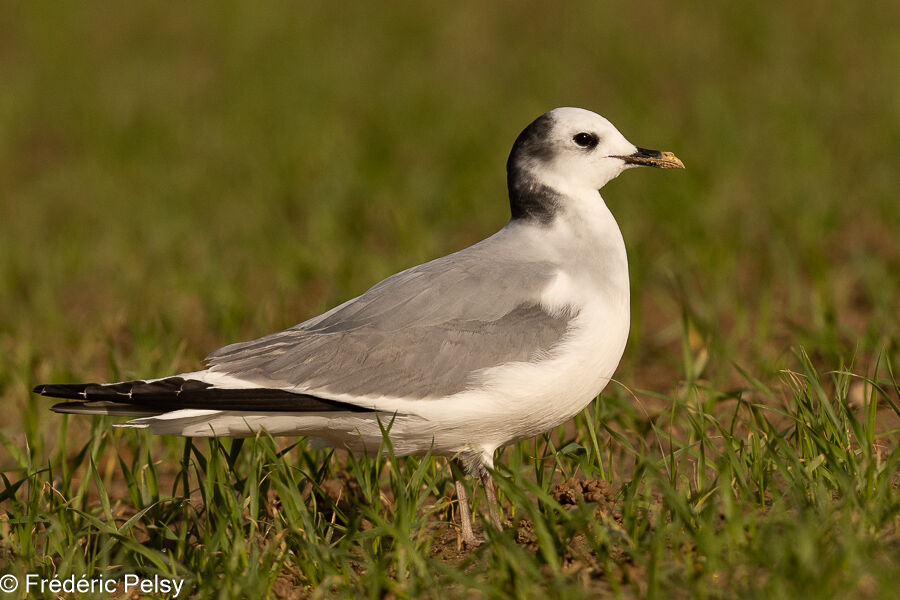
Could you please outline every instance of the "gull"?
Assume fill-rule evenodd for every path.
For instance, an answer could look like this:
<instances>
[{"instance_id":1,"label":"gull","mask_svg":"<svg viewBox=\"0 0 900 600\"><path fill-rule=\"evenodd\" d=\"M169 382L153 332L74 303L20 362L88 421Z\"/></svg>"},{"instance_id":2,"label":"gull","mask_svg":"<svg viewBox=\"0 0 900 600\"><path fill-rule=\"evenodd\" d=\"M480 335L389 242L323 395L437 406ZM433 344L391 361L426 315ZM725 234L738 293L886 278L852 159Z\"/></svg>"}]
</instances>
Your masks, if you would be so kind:
<instances>
[{"instance_id":1,"label":"gull","mask_svg":"<svg viewBox=\"0 0 900 600\"><path fill-rule=\"evenodd\" d=\"M139 417L117 425L148 429L154 433L206 437L249 437L264 431L276 436L307 436L316 444L365 453L378 453L387 434L395 456L431 454L450 458L460 512L462 543L476 545L468 499L461 480L464 473L482 480L492 525L501 529L501 510L491 473L497 448L544 433L580 413L608 384L624 352L630 321L628 265L623 235L598 190L625 170L636 167L685 168L675 154L635 147L604 117L584 109L565 107L548 111L528 125L516 139L506 164L511 220L495 234L467 248L392 275L359 296L291 328L254 340L226 346L207 356L204 370L155 379L98 384L48 384L35 387L36 394L72 400L52 406L55 412Z\"/></svg>"}]
</instances>

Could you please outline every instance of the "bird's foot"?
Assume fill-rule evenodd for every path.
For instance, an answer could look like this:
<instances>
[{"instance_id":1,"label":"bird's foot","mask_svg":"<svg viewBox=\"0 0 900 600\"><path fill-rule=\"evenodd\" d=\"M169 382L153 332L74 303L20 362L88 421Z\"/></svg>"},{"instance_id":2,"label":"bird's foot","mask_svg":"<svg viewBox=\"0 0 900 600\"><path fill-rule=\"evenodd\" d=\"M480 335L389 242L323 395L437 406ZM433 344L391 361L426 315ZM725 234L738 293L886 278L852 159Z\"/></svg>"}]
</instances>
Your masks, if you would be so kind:
<instances>
[{"instance_id":1,"label":"bird's foot","mask_svg":"<svg viewBox=\"0 0 900 600\"><path fill-rule=\"evenodd\" d=\"M468 534L464 527L458 540L458 550L474 550L483 544L485 540L476 537L472 531L470 525Z\"/></svg>"}]
</instances>

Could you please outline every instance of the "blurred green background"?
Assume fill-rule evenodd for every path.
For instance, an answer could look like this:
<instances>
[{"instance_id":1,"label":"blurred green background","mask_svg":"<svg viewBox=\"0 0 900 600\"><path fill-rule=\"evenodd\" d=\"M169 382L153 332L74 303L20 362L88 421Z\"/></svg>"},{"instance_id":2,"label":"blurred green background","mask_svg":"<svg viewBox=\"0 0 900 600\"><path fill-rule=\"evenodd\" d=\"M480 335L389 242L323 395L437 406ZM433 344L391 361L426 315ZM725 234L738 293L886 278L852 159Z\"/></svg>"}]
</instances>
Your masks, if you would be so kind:
<instances>
[{"instance_id":1,"label":"blurred green background","mask_svg":"<svg viewBox=\"0 0 900 600\"><path fill-rule=\"evenodd\" d=\"M296 323L355 295L392 272L471 244L500 228L508 218L504 165L517 132L540 113L562 104L601 112L637 145L674 151L689 167L685 172L629 172L603 190L629 247L634 299L633 333L618 378L633 388L669 390L678 383L684 322L695 352L709 352L705 376L722 386L735 379L733 361L768 381L801 344L822 362L865 361L880 347L894 348L898 333L900 96L900 3L827 3L804 0L788 3L612 2L390 3L83 3L3 2L0 16L0 405L12 416L50 403L28 397L35 382L129 378L192 369L215 347ZM15 435L15 417L5 427Z\"/></svg>"},{"instance_id":2,"label":"blurred green background","mask_svg":"<svg viewBox=\"0 0 900 600\"><path fill-rule=\"evenodd\" d=\"M595 597L598 589L626 597L892 597L898 552L896 380L876 358L897 359L900 276L900 2L500 2L494 3L0 2L0 411L0 566L12 573L112 573L139 567L190 574L199 597L373 596ZM445 461L361 461L267 443L230 444L188 442L115 429L106 421L55 415L30 390L36 383L120 380L197 369L206 353L224 344L258 336L308 319L399 270L477 242L506 224L505 158L518 132L542 112L566 104L603 113L636 145L673 151L687 163L686 171L631 170L602 190L628 244L633 296L632 336L616 377L620 381L566 430L509 447L497 463L509 468L498 480L509 514L533 522L539 553L515 525L461 560L452 526L452 483ZM569 473L606 486L605 502L559 507L550 487ZM346 519L300 494L328 481L350 496ZM585 569L567 560L589 530L598 534ZM878 396L855 377L879 376ZM382 510L385 489L398 510Z\"/></svg>"}]
</instances>

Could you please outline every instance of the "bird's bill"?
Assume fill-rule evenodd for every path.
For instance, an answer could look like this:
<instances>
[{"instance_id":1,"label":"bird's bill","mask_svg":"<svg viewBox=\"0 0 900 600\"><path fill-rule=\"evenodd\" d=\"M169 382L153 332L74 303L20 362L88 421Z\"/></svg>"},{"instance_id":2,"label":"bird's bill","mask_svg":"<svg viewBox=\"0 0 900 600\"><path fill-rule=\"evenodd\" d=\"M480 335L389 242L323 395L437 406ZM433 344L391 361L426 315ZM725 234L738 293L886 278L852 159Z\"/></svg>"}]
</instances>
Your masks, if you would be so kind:
<instances>
[{"instance_id":1,"label":"bird's bill","mask_svg":"<svg viewBox=\"0 0 900 600\"><path fill-rule=\"evenodd\" d=\"M630 155L618 156L616 157L631 165L640 166L646 166L665 169L685 169L683 162L671 152L654 150L637 147L637 151Z\"/></svg>"}]
</instances>

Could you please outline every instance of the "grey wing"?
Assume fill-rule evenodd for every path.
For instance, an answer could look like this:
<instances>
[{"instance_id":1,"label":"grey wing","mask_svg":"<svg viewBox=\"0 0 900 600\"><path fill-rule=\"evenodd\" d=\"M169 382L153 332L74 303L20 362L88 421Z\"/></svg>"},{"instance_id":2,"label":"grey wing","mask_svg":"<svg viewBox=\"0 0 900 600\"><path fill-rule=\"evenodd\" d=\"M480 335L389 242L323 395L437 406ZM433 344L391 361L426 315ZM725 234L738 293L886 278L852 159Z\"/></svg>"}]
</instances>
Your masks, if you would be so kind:
<instances>
[{"instance_id":1,"label":"grey wing","mask_svg":"<svg viewBox=\"0 0 900 600\"><path fill-rule=\"evenodd\" d=\"M364 294L320 316L289 329L253 341L227 346L207 357L210 370L269 387L274 386L323 395L383 396L417 398L446 396L465 389L476 371L512 361L525 361L545 354L565 336L571 314L551 314L539 305L540 293L556 272L548 262L519 260L496 253L490 238L474 247L401 272L381 282Z\"/></svg>"}]
</instances>

